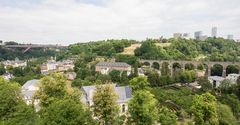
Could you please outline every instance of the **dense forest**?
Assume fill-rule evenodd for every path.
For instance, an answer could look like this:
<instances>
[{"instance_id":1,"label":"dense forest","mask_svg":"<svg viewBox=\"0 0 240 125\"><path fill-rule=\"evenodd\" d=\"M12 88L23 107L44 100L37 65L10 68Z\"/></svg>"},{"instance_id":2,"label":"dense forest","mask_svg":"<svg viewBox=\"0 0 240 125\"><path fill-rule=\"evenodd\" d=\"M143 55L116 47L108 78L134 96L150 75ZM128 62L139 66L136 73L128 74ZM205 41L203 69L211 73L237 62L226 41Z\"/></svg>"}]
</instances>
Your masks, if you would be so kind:
<instances>
[{"instance_id":1,"label":"dense forest","mask_svg":"<svg viewBox=\"0 0 240 125\"><path fill-rule=\"evenodd\" d=\"M176 60L199 60L220 61L240 61L240 43L237 43L233 41L227 40L220 38L208 38L207 40L203 41L192 40L182 39L169 39L168 42L171 43L170 46L166 47L160 47L156 45L156 43L160 43L156 40L148 39L142 42L142 46L139 48L135 50L135 55L141 58L146 59L155 59Z\"/></svg>"},{"instance_id":2,"label":"dense forest","mask_svg":"<svg viewBox=\"0 0 240 125\"><path fill-rule=\"evenodd\" d=\"M82 53L93 53L97 55L98 56L108 56L110 57L116 55L116 54L124 51L124 48L129 46L133 43L135 43L137 42L133 40L129 40L124 39L120 40L107 40L91 42L84 43L80 43L74 44L69 46L69 53L73 54L74 55Z\"/></svg>"},{"instance_id":3,"label":"dense forest","mask_svg":"<svg viewBox=\"0 0 240 125\"><path fill-rule=\"evenodd\" d=\"M76 55L82 53L89 53L93 54L97 56L105 56L109 57L116 56L120 53L124 51L124 48L136 43L143 44L135 50L135 56L144 59L150 59L173 60L195 60L218 61L240 61L240 43L234 42L233 40L229 40L221 38L209 38L204 41L202 41L191 39L190 40L186 39L175 39L171 38L169 39L147 39L142 41L126 40L111 40L92 42L85 43L81 43L70 45L68 50L68 54ZM168 43L168 46L161 46L161 44L165 44Z\"/></svg>"}]
</instances>

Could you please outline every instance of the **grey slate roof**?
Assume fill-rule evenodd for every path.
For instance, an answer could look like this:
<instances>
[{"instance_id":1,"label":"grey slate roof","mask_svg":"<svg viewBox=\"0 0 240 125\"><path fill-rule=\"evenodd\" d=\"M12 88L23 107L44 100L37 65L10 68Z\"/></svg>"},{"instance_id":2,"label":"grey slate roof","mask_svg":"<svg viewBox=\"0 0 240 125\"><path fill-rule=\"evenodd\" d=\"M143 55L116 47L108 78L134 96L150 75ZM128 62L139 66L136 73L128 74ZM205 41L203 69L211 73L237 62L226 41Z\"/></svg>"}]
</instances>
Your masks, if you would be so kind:
<instances>
[{"instance_id":1,"label":"grey slate roof","mask_svg":"<svg viewBox=\"0 0 240 125\"><path fill-rule=\"evenodd\" d=\"M25 83L22 87L21 92L23 96L27 97L32 98L36 92L35 90L28 90L29 87L32 86L36 87L39 86L40 81L39 83L40 80L39 80L33 79L35 80L30 80Z\"/></svg>"},{"instance_id":2,"label":"grey slate roof","mask_svg":"<svg viewBox=\"0 0 240 125\"><path fill-rule=\"evenodd\" d=\"M218 76L211 76L208 78L216 81L223 81L225 78Z\"/></svg>"},{"instance_id":3,"label":"grey slate roof","mask_svg":"<svg viewBox=\"0 0 240 125\"><path fill-rule=\"evenodd\" d=\"M130 65L126 63L122 62L100 62L96 64L96 66L100 66L113 67L129 67Z\"/></svg>"},{"instance_id":4,"label":"grey slate roof","mask_svg":"<svg viewBox=\"0 0 240 125\"><path fill-rule=\"evenodd\" d=\"M115 87L115 90L118 95L119 95L119 100L118 98L117 102L122 103L127 101L131 98L132 94L131 88L129 86L126 86L122 87Z\"/></svg>"},{"instance_id":5,"label":"grey slate roof","mask_svg":"<svg viewBox=\"0 0 240 125\"><path fill-rule=\"evenodd\" d=\"M29 98L27 99L32 99L34 96L36 92L37 91L23 91L21 92L23 96Z\"/></svg>"},{"instance_id":6,"label":"grey slate roof","mask_svg":"<svg viewBox=\"0 0 240 125\"><path fill-rule=\"evenodd\" d=\"M128 86L117 87L116 84L113 84L114 88L116 92L119 96L119 97L117 101L118 103L122 103L127 101L131 99L132 95L132 89ZM97 86L83 86L82 89L86 95L85 96L84 101L92 102L92 96L91 98L92 94L91 96L92 93L91 92L95 91L96 87Z\"/></svg>"},{"instance_id":7,"label":"grey slate roof","mask_svg":"<svg viewBox=\"0 0 240 125\"><path fill-rule=\"evenodd\" d=\"M28 89L29 86L35 86L36 87L40 84L38 84L40 80L32 79L34 80L30 80L25 83L22 87L22 89Z\"/></svg>"},{"instance_id":8,"label":"grey slate roof","mask_svg":"<svg viewBox=\"0 0 240 125\"><path fill-rule=\"evenodd\" d=\"M240 74L232 73L227 75L232 76L239 77L240 75Z\"/></svg>"}]
</instances>

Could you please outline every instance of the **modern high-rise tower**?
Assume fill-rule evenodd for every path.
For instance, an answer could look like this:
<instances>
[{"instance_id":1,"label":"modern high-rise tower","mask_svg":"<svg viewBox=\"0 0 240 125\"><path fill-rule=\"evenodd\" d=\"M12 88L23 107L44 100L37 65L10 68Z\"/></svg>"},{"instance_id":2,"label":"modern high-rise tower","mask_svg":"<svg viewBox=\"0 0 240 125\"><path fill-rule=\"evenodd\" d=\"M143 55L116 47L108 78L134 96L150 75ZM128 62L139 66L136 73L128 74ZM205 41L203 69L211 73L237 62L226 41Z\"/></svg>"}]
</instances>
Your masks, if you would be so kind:
<instances>
[{"instance_id":1,"label":"modern high-rise tower","mask_svg":"<svg viewBox=\"0 0 240 125\"><path fill-rule=\"evenodd\" d=\"M217 27L213 27L212 30L211 36L215 38L217 37Z\"/></svg>"},{"instance_id":2,"label":"modern high-rise tower","mask_svg":"<svg viewBox=\"0 0 240 125\"><path fill-rule=\"evenodd\" d=\"M201 39L202 35L203 37L202 32L202 31L198 31L194 33L194 35L195 39L199 39L197 40Z\"/></svg>"},{"instance_id":3,"label":"modern high-rise tower","mask_svg":"<svg viewBox=\"0 0 240 125\"><path fill-rule=\"evenodd\" d=\"M182 38L182 33L174 33L173 36L175 39L179 39Z\"/></svg>"},{"instance_id":4,"label":"modern high-rise tower","mask_svg":"<svg viewBox=\"0 0 240 125\"><path fill-rule=\"evenodd\" d=\"M234 36L230 34L228 35L227 36L228 41L229 40L233 40L233 38Z\"/></svg>"}]
</instances>

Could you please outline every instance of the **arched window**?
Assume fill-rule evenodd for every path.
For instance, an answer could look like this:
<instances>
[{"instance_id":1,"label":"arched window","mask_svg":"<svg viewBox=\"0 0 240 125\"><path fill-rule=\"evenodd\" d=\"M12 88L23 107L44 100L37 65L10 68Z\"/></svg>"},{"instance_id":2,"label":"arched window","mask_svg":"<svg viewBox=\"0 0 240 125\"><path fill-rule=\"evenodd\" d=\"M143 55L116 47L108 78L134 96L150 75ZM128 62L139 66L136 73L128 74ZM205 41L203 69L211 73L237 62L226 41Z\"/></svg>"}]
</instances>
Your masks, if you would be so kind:
<instances>
[{"instance_id":1,"label":"arched window","mask_svg":"<svg viewBox=\"0 0 240 125\"><path fill-rule=\"evenodd\" d=\"M124 114L125 110L125 104L123 104L122 107L122 111Z\"/></svg>"}]
</instances>

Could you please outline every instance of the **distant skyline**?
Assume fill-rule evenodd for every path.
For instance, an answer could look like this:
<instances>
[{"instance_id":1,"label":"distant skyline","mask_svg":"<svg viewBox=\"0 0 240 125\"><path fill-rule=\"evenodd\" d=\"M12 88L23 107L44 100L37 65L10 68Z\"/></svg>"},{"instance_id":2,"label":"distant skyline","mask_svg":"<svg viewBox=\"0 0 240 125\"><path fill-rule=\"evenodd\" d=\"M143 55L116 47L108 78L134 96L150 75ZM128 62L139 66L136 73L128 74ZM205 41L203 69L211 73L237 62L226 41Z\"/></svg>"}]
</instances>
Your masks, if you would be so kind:
<instances>
[{"instance_id":1,"label":"distant skyline","mask_svg":"<svg viewBox=\"0 0 240 125\"><path fill-rule=\"evenodd\" d=\"M203 31L203 35L211 36L212 27L217 27L217 35L226 38L230 34L234 35L234 39L240 39L240 0L234 0L168 0L0 0L0 40L7 41L14 41L23 43L46 44L57 44L66 45L78 42L84 42L108 39L130 39L143 40L147 38L158 38L162 36L167 38L172 37L174 33L178 32L183 33L189 33L192 38L195 31Z\"/></svg>"}]
</instances>

